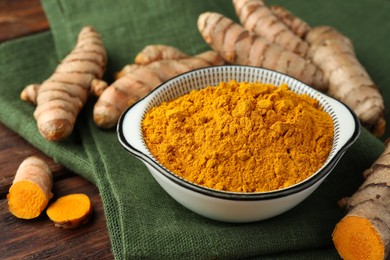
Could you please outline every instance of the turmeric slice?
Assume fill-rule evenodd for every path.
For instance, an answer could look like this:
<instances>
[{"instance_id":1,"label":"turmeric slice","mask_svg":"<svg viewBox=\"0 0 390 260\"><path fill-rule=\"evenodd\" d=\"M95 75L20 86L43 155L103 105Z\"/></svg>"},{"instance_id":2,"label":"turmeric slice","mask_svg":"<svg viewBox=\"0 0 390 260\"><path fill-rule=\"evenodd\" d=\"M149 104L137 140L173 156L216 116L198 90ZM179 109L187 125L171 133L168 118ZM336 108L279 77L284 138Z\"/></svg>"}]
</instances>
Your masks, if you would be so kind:
<instances>
[{"instance_id":1,"label":"turmeric slice","mask_svg":"<svg viewBox=\"0 0 390 260\"><path fill-rule=\"evenodd\" d=\"M39 132L48 140L53 141L59 141L64 139L70 135L73 129L78 114L86 102L90 92L96 92L91 90L91 85L97 85L104 88L104 84L98 84L104 72L107 58L105 49L98 33L91 26L86 26L80 31L76 45L74 48L57 67L53 74L39 86L36 86L31 89L37 91L36 97L32 96L22 92L21 98L37 105L34 115L37 122Z\"/></svg>"},{"instance_id":2,"label":"turmeric slice","mask_svg":"<svg viewBox=\"0 0 390 260\"><path fill-rule=\"evenodd\" d=\"M190 57L174 60L158 60L146 65L131 64L124 67L120 73L121 75L116 81L105 90L99 98L94 107L93 116L95 123L102 128L111 128L115 126L121 114L126 108L145 96L162 83L172 77L177 75L195 69L215 65L221 65L225 63L220 55L213 51L207 51Z\"/></svg>"},{"instance_id":3,"label":"turmeric slice","mask_svg":"<svg viewBox=\"0 0 390 260\"><path fill-rule=\"evenodd\" d=\"M362 259L385 259L389 256L390 248L390 160L390 146L388 142L385 151L364 174L366 180L353 196L340 200L339 204L348 210L347 215L336 225L332 235L334 244L341 257L346 260L351 259L357 260Z\"/></svg>"},{"instance_id":4,"label":"turmeric slice","mask_svg":"<svg viewBox=\"0 0 390 260\"><path fill-rule=\"evenodd\" d=\"M49 218L54 222L56 227L67 229L72 229L77 228L81 225L87 223L90 217L93 210L91 201L87 195L79 193L64 196L59 198L49 206L46 212Z\"/></svg>"},{"instance_id":5,"label":"turmeric slice","mask_svg":"<svg viewBox=\"0 0 390 260\"><path fill-rule=\"evenodd\" d=\"M51 192L53 180L52 179L52 174L50 169L46 162L39 158L34 156L25 159L20 165L16 173L15 177L7 195L8 204L8 208L11 213L18 218L25 219L32 219L38 217L48 204L49 201L53 195Z\"/></svg>"}]
</instances>

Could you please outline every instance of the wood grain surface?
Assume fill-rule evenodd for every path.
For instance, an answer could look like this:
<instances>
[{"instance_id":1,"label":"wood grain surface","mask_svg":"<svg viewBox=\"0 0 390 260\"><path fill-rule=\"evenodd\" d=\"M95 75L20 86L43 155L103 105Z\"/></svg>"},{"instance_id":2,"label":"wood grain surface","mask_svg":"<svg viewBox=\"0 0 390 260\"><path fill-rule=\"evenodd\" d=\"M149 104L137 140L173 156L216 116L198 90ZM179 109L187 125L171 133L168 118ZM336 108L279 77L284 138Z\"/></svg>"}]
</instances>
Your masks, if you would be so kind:
<instances>
[{"instance_id":1,"label":"wood grain surface","mask_svg":"<svg viewBox=\"0 0 390 260\"><path fill-rule=\"evenodd\" d=\"M56 163L50 158L35 148L0 122L0 248L0 259L113 259L102 203L98 189L91 183ZM75 192L87 194L91 199L94 209L91 219L86 225L74 230L65 230L54 226L45 213L33 220L23 220L15 218L8 210L6 195L14 177L16 171L22 161L33 154L45 160L49 165L53 173L54 179L53 194L57 197ZM40 4L39 0L0 0L0 43L9 40L50 29Z\"/></svg>"}]
</instances>

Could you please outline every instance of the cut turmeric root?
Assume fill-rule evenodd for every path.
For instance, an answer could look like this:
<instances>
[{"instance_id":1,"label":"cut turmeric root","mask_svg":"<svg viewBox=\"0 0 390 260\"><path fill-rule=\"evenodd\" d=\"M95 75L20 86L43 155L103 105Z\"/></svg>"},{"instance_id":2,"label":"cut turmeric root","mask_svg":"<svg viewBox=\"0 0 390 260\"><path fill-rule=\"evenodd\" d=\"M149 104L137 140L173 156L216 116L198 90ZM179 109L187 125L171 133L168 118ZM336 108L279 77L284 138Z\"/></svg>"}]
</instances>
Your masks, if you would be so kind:
<instances>
[{"instance_id":1,"label":"cut turmeric root","mask_svg":"<svg viewBox=\"0 0 390 260\"><path fill-rule=\"evenodd\" d=\"M352 197L343 199L339 202L340 206L346 207L348 211L347 215L336 225L332 235L334 244L341 257L346 260L351 259L355 260L364 259L385 259L389 256L390 248L390 151L390 146L387 142L387 147L383 153L365 173L366 180L359 189Z\"/></svg>"},{"instance_id":2,"label":"cut turmeric root","mask_svg":"<svg viewBox=\"0 0 390 260\"><path fill-rule=\"evenodd\" d=\"M346 260L350 259L352 260L381 259L385 259L384 243L379 235L377 230L373 224L368 219L355 216L347 216L337 224L337 228L333 236L334 243L341 257Z\"/></svg>"},{"instance_id":3,"label":"cut turmeric root","mask_svg":"<svg viewBox=\"0 0 390 260\"><path fill-rule=\"evenodd\" d=\"M73 129L78 114L86 102L92 85L97 85L104 88L104 84L99 84L104 72L106 64L106 52L99 35L91 26L85 26L80 32L76 46L72 51L57 67L53 75L40 85L36 85L32 90L37 92L36 97L22 92L21 98L37 105L34 115L37 122L38 128L43 137L51 141L59 141L64 139L70 135Z\"/></svg>"},{"instance_id":4,"label":"cut turmeric root","mask_svg":"<svg viewBox=\"0 0 390 260\"><path fill-rule=\"evenodd\" d=\"M49 218L54 222L56 227L67 229L73 229L78 227L88 222L89 219L93 210L91 202L88 196L84 194L71 194L59 198L49 206L46 212Z\"/></svg>"},{"instance_id":5,"label":"cut turmeric root","mask_svg":"<svg viewBox=\"0 0 390 260\"><path fill-rule=\"evenodd\" d=\"M115 126L122 112L128 107L149 93L163 82L176 75L195 69L215 65L220 65L224 64L222 57L214 51L208 51L191 57L176 60L164 59L155 61L146 65L141 65L135 64L127 65L121 70L119 78L102 93L94 107L93 115L95 123L100 127L105 128L110 128Z\"/></svg>"},{"instance_id":6,"label":"cut turmeric root","mask_svg":"<svg viewBox=\"0 0 390 260\"><path fill-rule=\"evenodd\" d=\"M11 187L7 196L9 211L18 218L25 219L30 219L38 217L48 204L49 201L53 195L51 191L53 182L51 170L44 160L33 156L25 159L20 165L17 171Z\"/></svg>"}]
</instances>

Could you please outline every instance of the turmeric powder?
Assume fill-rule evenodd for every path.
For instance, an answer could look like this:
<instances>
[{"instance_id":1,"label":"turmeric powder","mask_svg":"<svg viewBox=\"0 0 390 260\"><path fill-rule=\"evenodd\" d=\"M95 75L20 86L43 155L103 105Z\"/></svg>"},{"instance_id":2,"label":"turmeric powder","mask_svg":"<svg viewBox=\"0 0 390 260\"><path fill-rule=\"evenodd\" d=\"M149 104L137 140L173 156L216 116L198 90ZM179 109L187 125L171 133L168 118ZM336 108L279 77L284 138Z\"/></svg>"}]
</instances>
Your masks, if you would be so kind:
<instances>
[{"instance_id":1,"label":"turmeric powder","mask_svg":"<svg viewBox=\"0 0 390 260\"><path fill-rule=\"evenodd\" d=\"M285 83L278 87L270 84L252 83L231 81L221 83L215 87L210 86L200 90L194 90L188 94L150 109L146 114L142 123L142 129L147 147L161 164L175 174L191 182L213 189L236 192L257 192L270 191L285 188L298 183L312 175L324 164L331 150L333 139L333 121L329 114L323 111L318 101L304 94L298 94L288 89Z\"/></svg>"}]
</instances>

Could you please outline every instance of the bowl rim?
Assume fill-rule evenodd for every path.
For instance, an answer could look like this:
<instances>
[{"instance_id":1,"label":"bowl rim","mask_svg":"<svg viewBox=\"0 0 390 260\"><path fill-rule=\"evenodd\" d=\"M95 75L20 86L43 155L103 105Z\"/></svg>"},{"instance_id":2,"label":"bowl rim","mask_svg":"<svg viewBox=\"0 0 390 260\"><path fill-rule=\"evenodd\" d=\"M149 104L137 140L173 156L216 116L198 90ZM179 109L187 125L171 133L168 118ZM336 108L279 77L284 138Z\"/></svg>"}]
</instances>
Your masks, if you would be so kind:
<instances>
[{"instance_id":1,"label":"bowl rim","mask_svg":"<svg viewBox=\"0 0 390 260\"><path fill-rule=\"evenodd\" d=\"M183 188L205 195L221 199L243 201L264 200L275 199L298 193L312 186L326 177L336 165L348 148L356 141L360 134L360 122L356 114L346 105L342 102L319 91L311 87L305 83L287 74L272 70L259 67L242 65L219 65L217 66L211 66L192 70L175 76L164 82L159 85L148 94L127 108L121 115L117 124L117 136L120 143L124 149L137 158L151 167L163 176L177 184ZM153 94L166 84L184 75L192 73L197 71L214 69L219 67L244 67L263 70L278 74L292 79L299 82L310 89L343 106L346 110L350 112L354 122L354 130L350 137L340 149L335 153L333 158L317 172L308 178L296 184L282 189L263 192L235 192L219 190L206 187L189 181L175 174L157 162L152 158L134 147L128 142L125 136L123 126L127 113L148 97Z\"/></svg>"}]
</instances>

